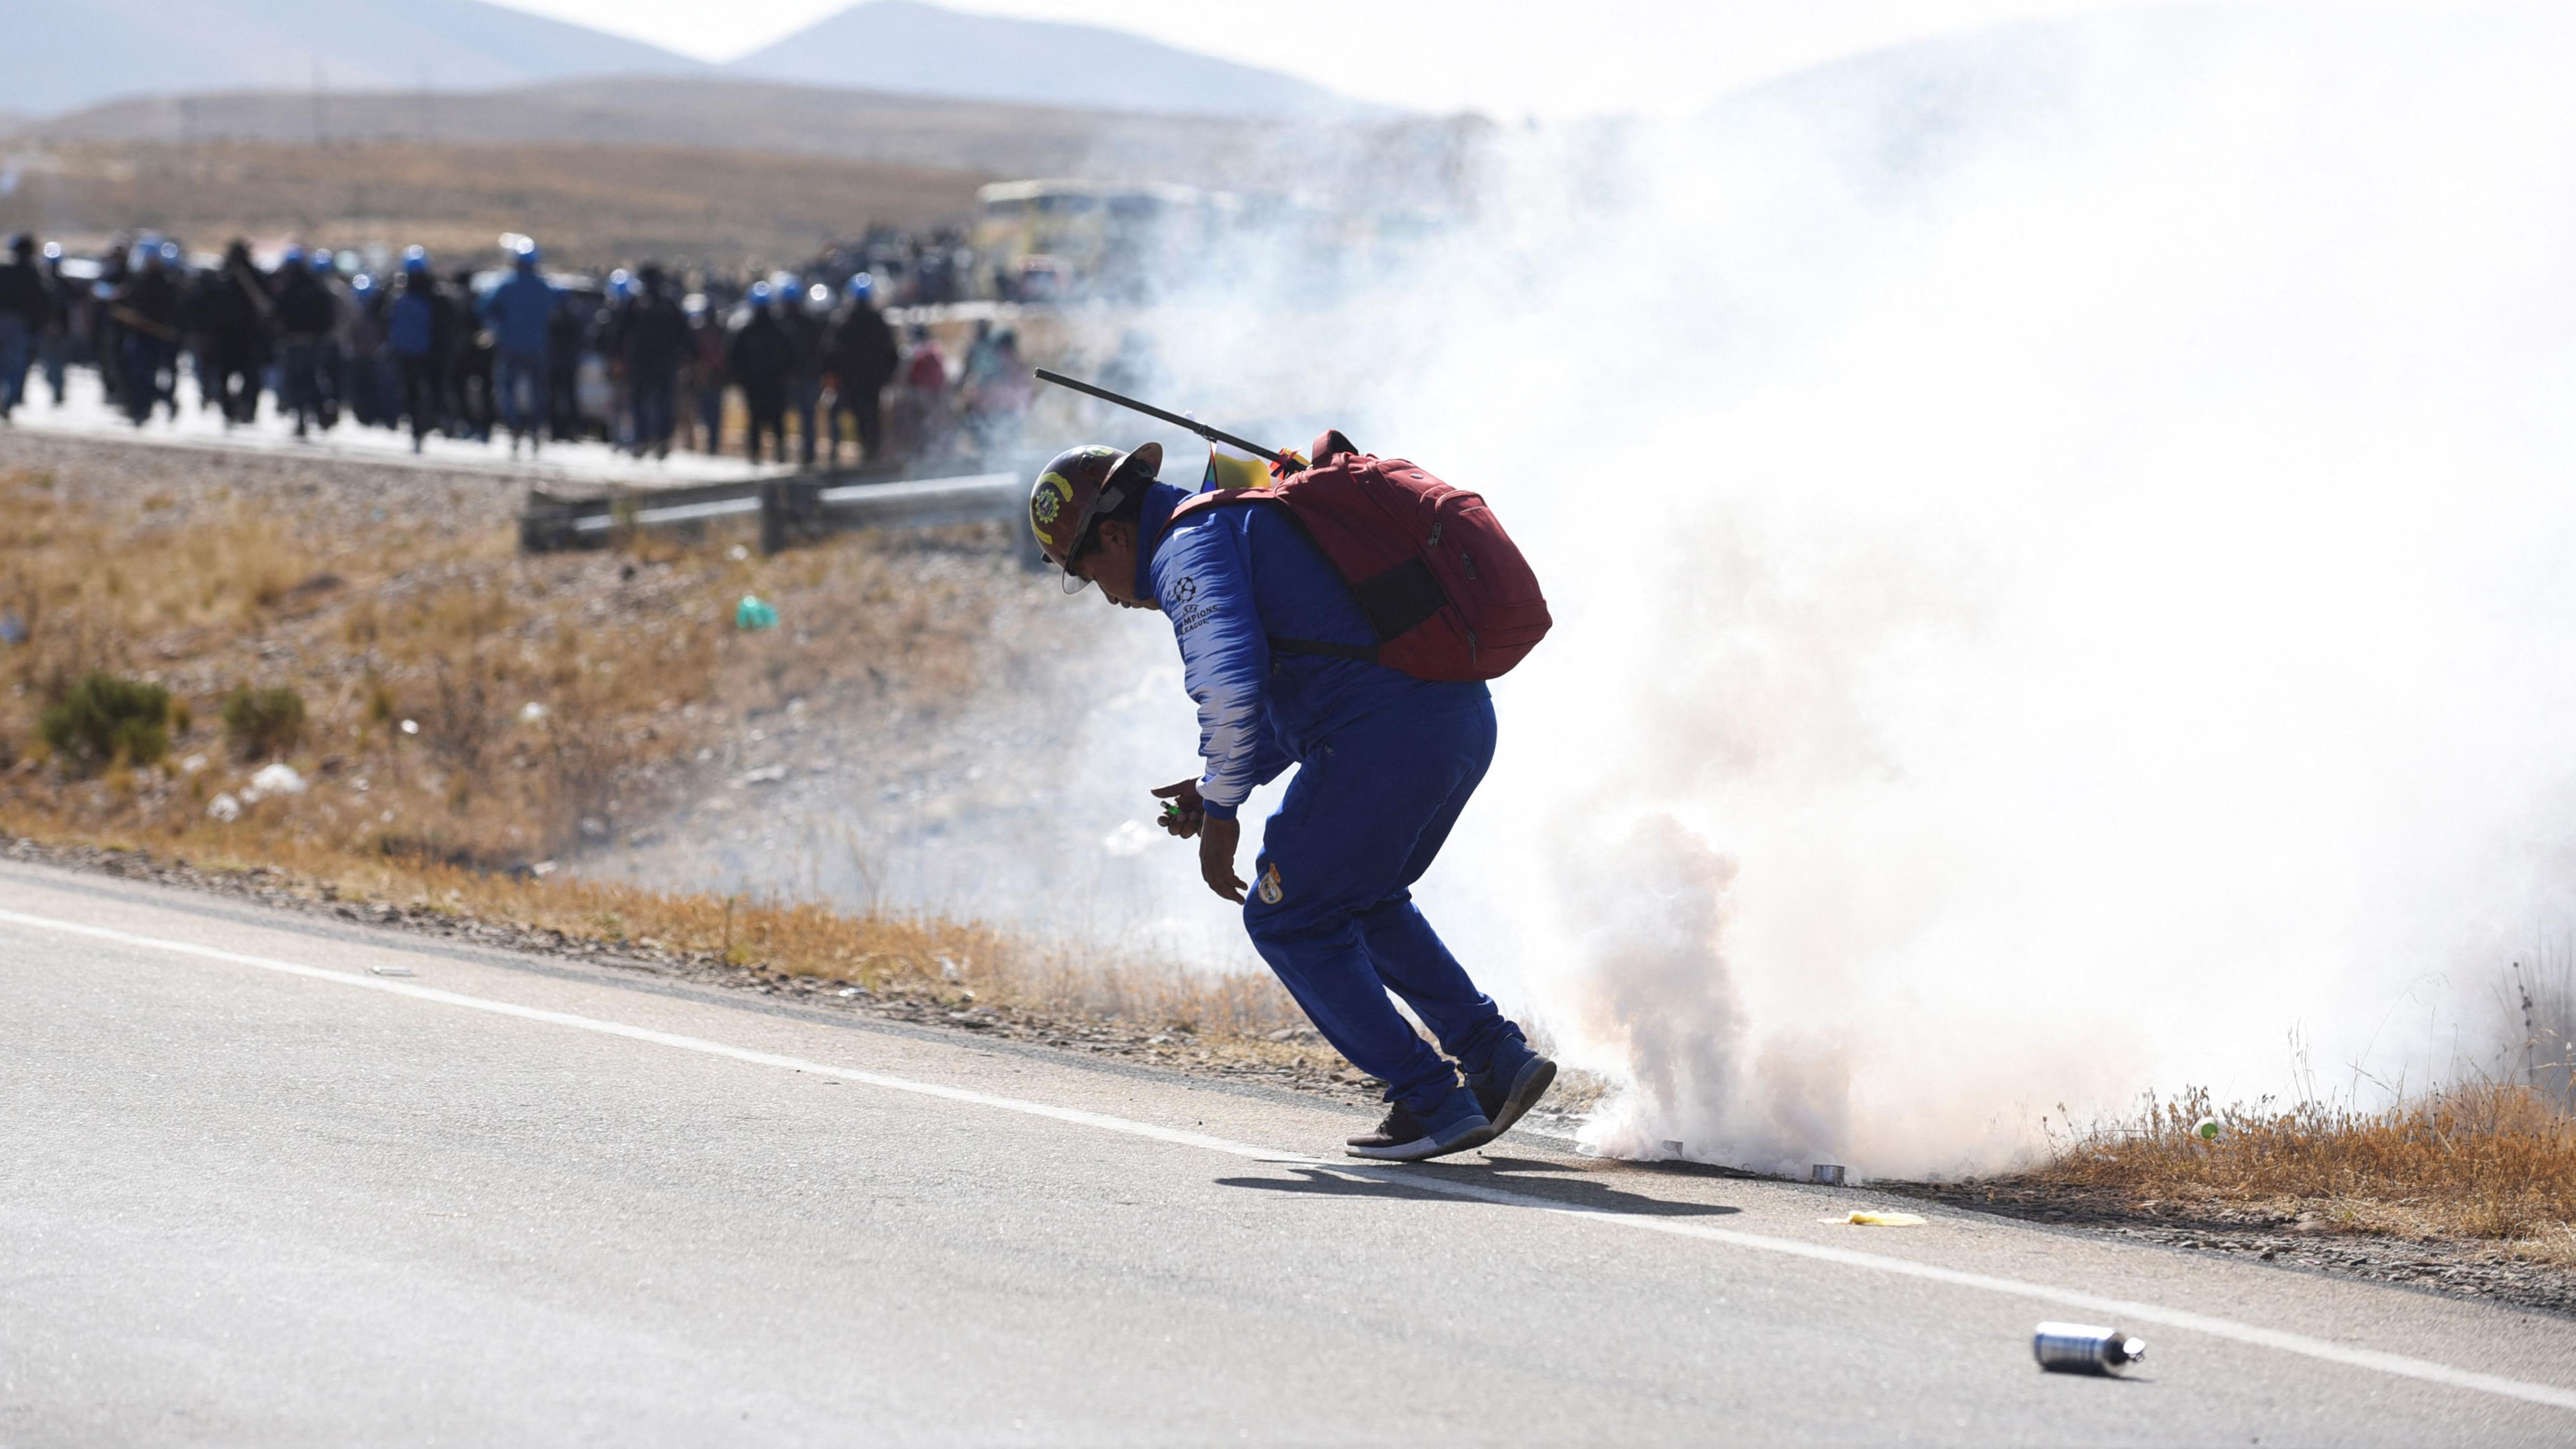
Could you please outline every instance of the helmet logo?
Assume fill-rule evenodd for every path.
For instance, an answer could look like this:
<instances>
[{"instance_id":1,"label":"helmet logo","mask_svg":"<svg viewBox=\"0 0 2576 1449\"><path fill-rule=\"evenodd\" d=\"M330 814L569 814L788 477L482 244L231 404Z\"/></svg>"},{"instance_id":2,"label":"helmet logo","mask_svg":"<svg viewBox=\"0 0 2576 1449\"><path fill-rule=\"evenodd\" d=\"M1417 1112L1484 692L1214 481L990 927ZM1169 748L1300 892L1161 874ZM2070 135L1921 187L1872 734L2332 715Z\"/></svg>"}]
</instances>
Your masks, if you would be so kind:
<instances>
[{"instance_id":1,"label":"helmet logo","mask_svg":"<svg viewBox=\"0 0 2576 1449\"><path fill-rule=\"evenodd\" d=\"M1033 530L1042 546L1048 544L1050 531L1072 494L1072 484L1061 473L1049 472L1042 476L1031 500L1031 514Z\"/></svg>"}]
</instances>

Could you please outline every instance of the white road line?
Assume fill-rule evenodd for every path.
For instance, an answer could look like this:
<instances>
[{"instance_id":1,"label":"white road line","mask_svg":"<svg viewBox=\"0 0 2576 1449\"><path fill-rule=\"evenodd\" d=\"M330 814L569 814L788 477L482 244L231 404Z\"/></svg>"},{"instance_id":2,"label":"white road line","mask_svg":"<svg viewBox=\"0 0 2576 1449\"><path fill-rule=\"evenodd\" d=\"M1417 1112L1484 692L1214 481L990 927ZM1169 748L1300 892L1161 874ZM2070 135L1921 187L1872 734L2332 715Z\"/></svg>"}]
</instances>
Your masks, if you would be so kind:
<instances>
[{"instance_id":1,"label":"white road line","mask_svg":"<svg viewBox=\"0 0 2576 1449\"><path fill-rule=\"evenodd\" d=\"M586 1016L536 1008L419 985L0 909L0 923L242 966L827 1077L847 1082L1032 1116L1260 1161L1321 1168L1448 1197L1541 1212L2079 1308L2121 1320L2124 1326L2153 1323L2357 1368L2564 1409L2576 1409L2576 1390L2493 1375L2158 1305L1840 1248L1672 1219L1574 1206L1413 1169L1373 1168L1097 1113L859 1070Z\"/></svg>"}]
</instances>

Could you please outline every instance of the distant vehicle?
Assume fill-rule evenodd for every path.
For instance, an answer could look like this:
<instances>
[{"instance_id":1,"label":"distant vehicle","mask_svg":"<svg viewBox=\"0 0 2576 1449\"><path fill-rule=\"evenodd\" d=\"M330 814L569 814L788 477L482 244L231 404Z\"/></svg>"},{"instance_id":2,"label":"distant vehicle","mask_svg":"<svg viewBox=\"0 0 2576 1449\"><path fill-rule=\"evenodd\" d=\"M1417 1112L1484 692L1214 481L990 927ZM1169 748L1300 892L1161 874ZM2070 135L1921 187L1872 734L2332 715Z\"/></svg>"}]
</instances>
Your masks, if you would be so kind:
<instances>
[{"instance_id":1,"label":"distant vehicle","mask_svg":"<svg viewBox=\"0 0 2576 1449\"><path fill-rule=\"evenodd\" d=\"M993 267L997 288L1015 294L1024 285L1043 295L1024 296L1027 301L1094 295L1125 299L1139 295L1151 279L1167 279L1224 237L1243 207L1235 195L1170 184L1120 186L1073 180L1035 180L989 184L979 190L973 246Z\"/></svg>"}]
</instances>

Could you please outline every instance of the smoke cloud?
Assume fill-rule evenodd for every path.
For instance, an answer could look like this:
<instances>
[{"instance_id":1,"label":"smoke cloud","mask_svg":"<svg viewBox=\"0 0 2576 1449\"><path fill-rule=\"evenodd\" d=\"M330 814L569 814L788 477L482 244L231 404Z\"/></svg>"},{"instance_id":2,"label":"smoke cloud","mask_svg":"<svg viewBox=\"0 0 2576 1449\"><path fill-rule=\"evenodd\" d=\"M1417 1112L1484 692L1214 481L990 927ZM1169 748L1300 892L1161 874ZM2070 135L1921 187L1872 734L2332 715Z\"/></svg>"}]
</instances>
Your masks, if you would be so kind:
<instances>
[{"instance_id":1,"label":"smoke cloud","mask_svg":"<svg viewBox=\"0 0 2576 1449\"><path fill-rule=\"evenodd\" d=\"M2527 22L2263 19L2195 11L1992 34L1864 59L1741 98L1689 123L1496 132L1458 182L1468 214L1318 299L1263 288L1258 264L1147 319L1180 404L1300 439L1327 422L1488 495L1549 583L1559 632L1499 687L1499 762L1421 899L1505 1002L1627 1089L1589 1129L1600 1150L1794 1168L1829 1159L1880 1173L1991 1167L2030 1147L2039 1119L2194 1082L2249 1096L2310 1082L2366 1100L2457 1068L2467 1008L2520 946L2565 931L2576 884L2575 575L2574 226L2566 35ZM1167 860L1177 914L1193 883Z\"/></svg>"}]
</instances>

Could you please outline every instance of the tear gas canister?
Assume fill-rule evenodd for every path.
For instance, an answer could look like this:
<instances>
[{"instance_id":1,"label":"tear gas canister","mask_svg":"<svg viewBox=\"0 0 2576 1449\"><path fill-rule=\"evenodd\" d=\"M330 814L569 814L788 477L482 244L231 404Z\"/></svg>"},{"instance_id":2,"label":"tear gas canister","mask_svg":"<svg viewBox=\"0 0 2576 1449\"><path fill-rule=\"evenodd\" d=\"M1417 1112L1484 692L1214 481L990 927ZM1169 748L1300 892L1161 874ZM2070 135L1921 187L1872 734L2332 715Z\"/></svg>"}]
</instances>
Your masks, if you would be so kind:
<instances>
[{"instance_id":1,"label":"tear gas canister","mask_svg":"<svg viewBox=\"0 0 2576 1449\"><path fill-rule=\"evenodd\" d=\"M2117 1329L2061 1322L2043 1322L2037 1326L2033 1341L2034 1358L2045 1371L2107 1375L2119 1373L2144 1357L2146 1343Z\"/></svg>"}]
</instances>

